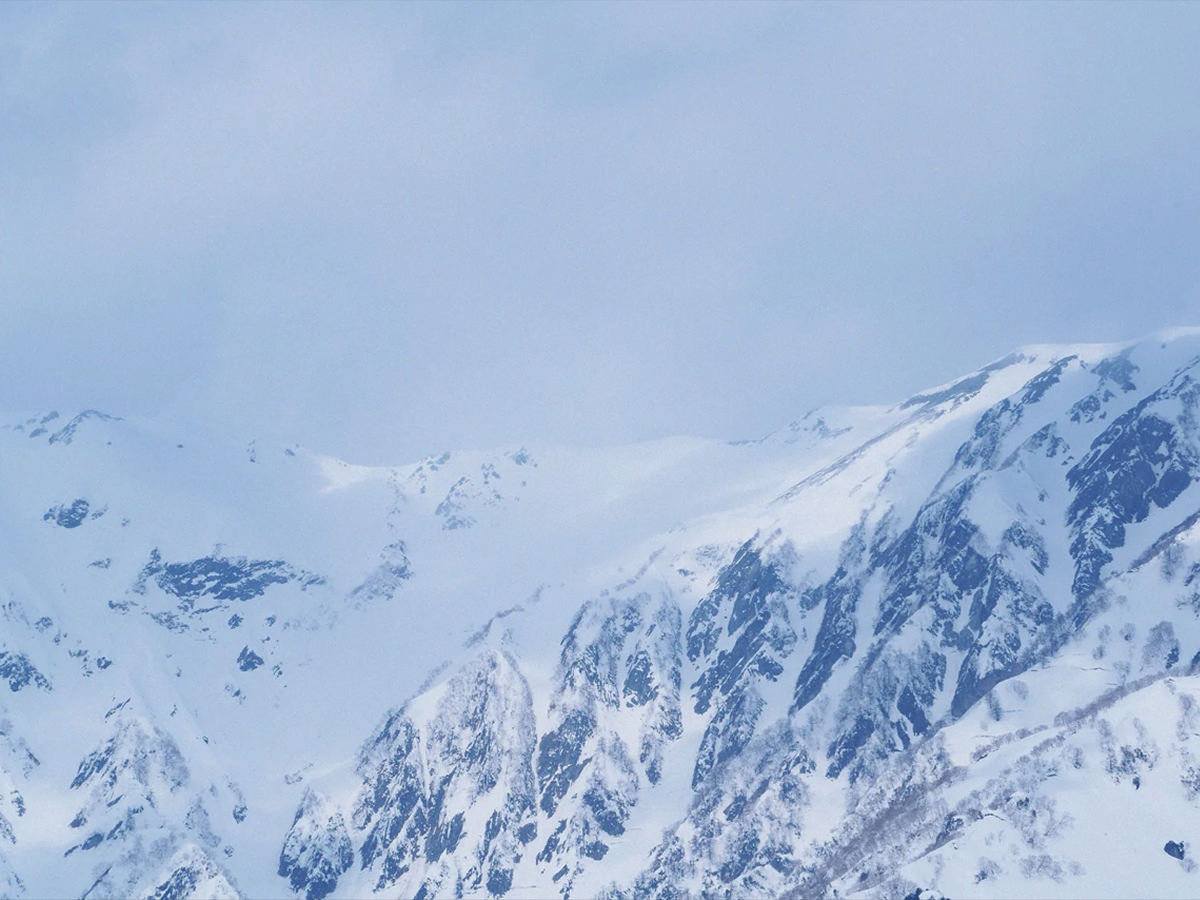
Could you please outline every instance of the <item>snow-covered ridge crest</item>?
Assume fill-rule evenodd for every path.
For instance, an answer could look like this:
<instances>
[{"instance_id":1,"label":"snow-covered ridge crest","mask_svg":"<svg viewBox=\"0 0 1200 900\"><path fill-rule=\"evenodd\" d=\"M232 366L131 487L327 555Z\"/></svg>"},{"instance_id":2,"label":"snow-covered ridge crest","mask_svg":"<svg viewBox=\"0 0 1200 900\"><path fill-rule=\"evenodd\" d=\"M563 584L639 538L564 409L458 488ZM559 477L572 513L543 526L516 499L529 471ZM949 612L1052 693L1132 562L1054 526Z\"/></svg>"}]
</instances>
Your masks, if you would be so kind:
<instances>
[{"instance_id":1,"label":"snow-covered ridge crest","mask_svg":"<svg viewBox=\"0 0 1200 900\"><path fill-rule=\"evenodd\" d=\"M604 451L534 446L442 453L397 467L361 467L296 447L237 441L99 413L5 417L0 445L0 679L0 893L34 896L713 896L1117 895L1152 883L1155 894L1191 896L1199 887L1186 826L1200 801L1200 704L1200 329L1182 329L1125 344L1027 348L887 407L817 410L762 440L734 444L678 438ZM1118 839L1101 827L1107 808L1140 825L1135 839Z\"/></svg>"}]
</instances>

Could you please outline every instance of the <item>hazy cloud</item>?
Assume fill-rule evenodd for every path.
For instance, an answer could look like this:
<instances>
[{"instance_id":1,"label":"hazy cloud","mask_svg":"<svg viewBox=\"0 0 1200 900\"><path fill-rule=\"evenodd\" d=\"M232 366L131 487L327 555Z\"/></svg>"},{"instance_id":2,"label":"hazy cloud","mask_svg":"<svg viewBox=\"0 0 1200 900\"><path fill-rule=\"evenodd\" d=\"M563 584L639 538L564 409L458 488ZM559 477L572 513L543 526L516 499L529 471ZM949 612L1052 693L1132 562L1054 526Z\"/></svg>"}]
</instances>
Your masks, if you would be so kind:
<instances>
[{"instance_id":1,"label":"hazy cloud","mask_svg":"<svg viewBox=\"0 0 1200 900\"><path fill-rule=\"evenodd\" d=\"M207 419L240 433L286 436L361 460L398 461L447 447L527 441L611 442L682 432L756 437L821 402L889 402L1030 342L1117 339L1194 319L1200 276L1200 179L1194 159L1200 133L1200 13L1194 5L906 4L7 4L0 8L0 405L13 410L81 406Z\"/></svg>"}]
</instances>

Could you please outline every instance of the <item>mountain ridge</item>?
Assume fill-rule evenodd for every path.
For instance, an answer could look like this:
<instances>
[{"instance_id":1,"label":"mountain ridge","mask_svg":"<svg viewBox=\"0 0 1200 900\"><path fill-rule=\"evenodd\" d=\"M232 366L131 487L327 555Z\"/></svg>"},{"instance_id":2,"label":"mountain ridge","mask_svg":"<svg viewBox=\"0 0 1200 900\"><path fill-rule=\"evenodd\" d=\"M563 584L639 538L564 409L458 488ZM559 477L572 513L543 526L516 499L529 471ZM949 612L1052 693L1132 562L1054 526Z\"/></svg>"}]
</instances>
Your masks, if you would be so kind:
<instances>
[{"instance_id":1,"label":"mountain ridge","mask_svg":"<svg viewBox=\"0 0 1200 900\"><path fill-rule=\"evenodd\" d=\"M1192 738L1200 647L1200 426L1200 329L1179 329L1119 345L1031 346L888 407L821 409L755 442L666 439L626 448L453 451L400 467L359 467L293 446L229 444L89 411L69 420L32 415L1 430L0 610L5 620L3 740L2 893L101 897L196 891L263 896L712 896L1102 895L1142 883L1112 874L1137 867L1167 896L1196 891L1185 825L1200 792ZM1155 835L1132 850L1104 830L1096 796Z\"/></svg>"}]
</instances>

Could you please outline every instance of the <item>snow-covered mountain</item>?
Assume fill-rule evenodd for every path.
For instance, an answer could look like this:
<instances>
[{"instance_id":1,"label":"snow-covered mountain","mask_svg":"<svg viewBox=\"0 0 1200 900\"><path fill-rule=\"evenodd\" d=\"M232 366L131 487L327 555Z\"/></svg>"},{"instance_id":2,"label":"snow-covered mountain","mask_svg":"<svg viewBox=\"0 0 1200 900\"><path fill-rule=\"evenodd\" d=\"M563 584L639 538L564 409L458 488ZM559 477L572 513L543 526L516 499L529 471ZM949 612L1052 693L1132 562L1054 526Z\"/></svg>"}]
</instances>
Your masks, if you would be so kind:
<instances>
[{"instance_id":1,"label":"snow-covered mountain","mask_svg":"<svg viewBox=\"0 0 1200 900\"><path fill-rule=\"evenodd\" d=\"M965 377L888 407L819 410L757 442L674 439L606 450L521 447L495 452L448 452L397 468L361 467L300 448L219 440L202 429L87 412L8 417L0 439L0 847L0 896L326 897L1195 896L1200 887L1200 395L1200 330L1178 330L1132 344L1024 348Z\"/></svg>"}]
</instances>

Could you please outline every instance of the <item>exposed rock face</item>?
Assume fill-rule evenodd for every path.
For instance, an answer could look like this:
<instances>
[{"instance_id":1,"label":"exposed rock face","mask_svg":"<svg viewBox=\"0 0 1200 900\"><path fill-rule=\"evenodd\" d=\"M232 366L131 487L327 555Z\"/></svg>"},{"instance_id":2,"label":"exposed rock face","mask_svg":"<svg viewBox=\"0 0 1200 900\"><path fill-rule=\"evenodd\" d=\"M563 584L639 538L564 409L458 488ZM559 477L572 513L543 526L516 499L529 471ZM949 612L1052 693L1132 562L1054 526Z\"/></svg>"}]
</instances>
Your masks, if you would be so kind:
<instances>
[{"instance_id":1,"label":"exposed rock face","mask_svg":"<svg viewBox=\"0 0 1200 900\"><path fill-rule=\"evenodd\" d=\"M295 895L311 900L344 897L911 897L1111 892L1192 895L1198 882L1186 829L1200 796L1200 355L1200 336L1119 347L1027 350L883 410L822 410L759 442L671 442L617 451L436 454L413 466L383 470L241 440L224 469L210 459L180 470L199 440L154 443L115 418L85 413L55 430L50 416L31 418L0 432L3 472L33 471L0 491L0 569L0 681L0 896L158 897ZM1104 821L1145 822L1143 837L1113 837ZM132 475L104 476L129 455Z\"/></svg>"},{"instance_id":2,"label":"exposed rock face","mask_svg":"<svg viewBox=\"0 0 1200 900\"><path fill-rule=\"evenodd\" d=\"M335 889L338 879L354 863L354 852L342 815L331 809L326 799L308 789L286 838L280 855L278 875L287 878L293 891L302 892L308 900L321 900Z\"/></svg>"},{"instance_id":3,"label":"exposed rock face","mask_svg":"<svg viewBox=\"0 0 1200 900\"><path fill-rule=\"evenodd\" d=\"M228 876L214 860L201 848L193 844L188 844L172 857L165 870L169 873L141 895L141 900L189 900L193 898L205 898L209 900L241 900L242 896L231 882Z\"/></svg>"},{"instance_id":4,"label":"exposed rock face","mask_svg":"<svg viewBox=\"0 0 1200 900\"><path fill-rule=\"evenodd\" d=\"M362 868L373 872L377 891L396 886L402 895L438 896L454 885L501 894L507 891L522 845L519 835L533 817L536 799L532 762L535 734L530 689L513 660L502 653L485 650L447 683L430 716L417 722L403 710L392 714L364 749L358 765L364 785L354 805L353 825L363 836L359 853Z\"/></svg>"}]
</instances>

